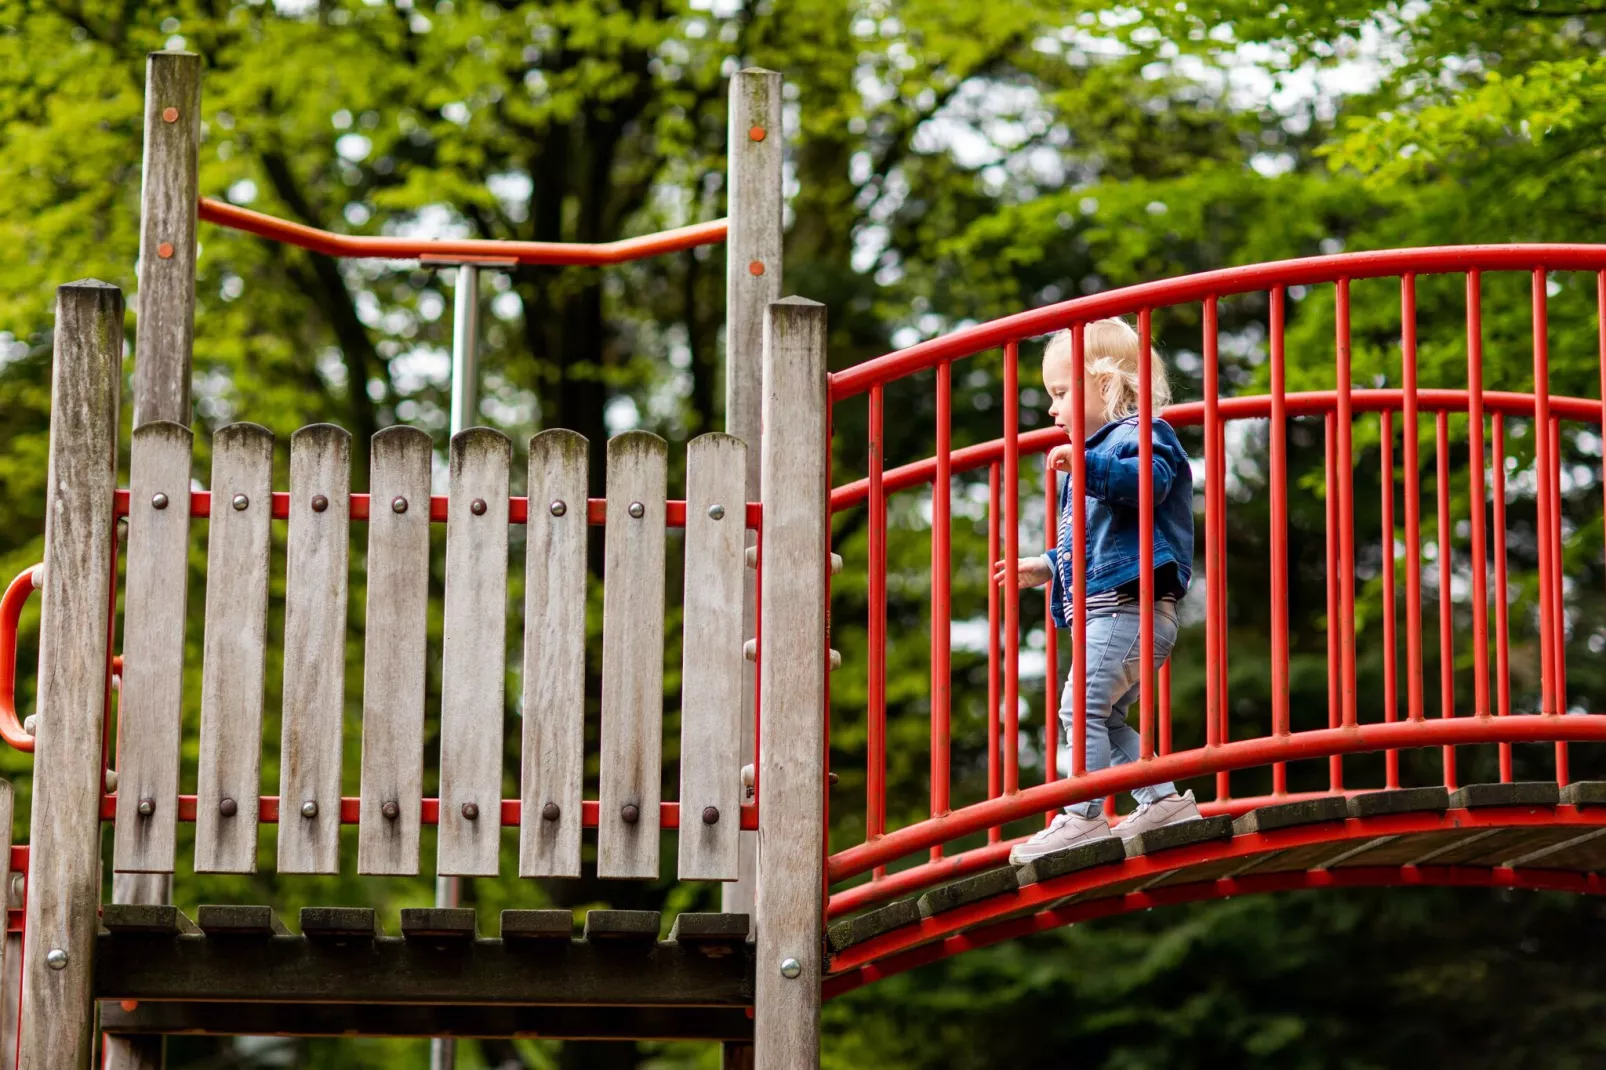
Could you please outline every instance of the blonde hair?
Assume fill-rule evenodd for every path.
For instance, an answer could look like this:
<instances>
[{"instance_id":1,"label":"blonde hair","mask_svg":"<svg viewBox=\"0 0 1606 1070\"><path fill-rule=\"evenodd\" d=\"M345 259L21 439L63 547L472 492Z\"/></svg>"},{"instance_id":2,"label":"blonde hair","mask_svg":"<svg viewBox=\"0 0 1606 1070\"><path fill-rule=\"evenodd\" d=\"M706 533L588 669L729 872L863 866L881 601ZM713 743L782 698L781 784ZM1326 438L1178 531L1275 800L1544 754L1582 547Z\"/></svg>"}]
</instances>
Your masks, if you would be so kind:
<instances>
[{"instance_id":1,"label":"blonde hair","mask_svg":"<svg viewBox=\"0 0 1606 1070\"><path fill-rule=\"evenodd\" d=\"M1139 365L1141 342L1138 332L1123 320L1111 318L1088 323L1084 327L1084 366L1092 386L1102 397L1102 416L1107 423L1137 414L1139 410ZM1149 357L1151 364L1151 396L1154 409L1159 410L1171 402L1171 392L1164 363L1158 352L1151 347ZM1072 353L1072 329L1065 329L1053 336L1045 352L1045 360L1051 356L1062 355L1068 360Z\"/></svg>"}]
</instances>

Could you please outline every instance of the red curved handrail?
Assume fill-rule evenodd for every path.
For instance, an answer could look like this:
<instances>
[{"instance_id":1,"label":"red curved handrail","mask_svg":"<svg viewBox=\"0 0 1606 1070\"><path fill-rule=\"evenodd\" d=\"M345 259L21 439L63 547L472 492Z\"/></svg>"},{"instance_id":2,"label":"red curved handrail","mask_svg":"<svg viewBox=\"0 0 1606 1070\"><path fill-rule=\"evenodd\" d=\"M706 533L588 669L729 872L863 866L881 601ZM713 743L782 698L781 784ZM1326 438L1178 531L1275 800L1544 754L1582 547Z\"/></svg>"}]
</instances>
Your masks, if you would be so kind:
<instances>
[{"instance_id":1,"label":"red curved handrail","mask_svg":"<svg viewBox=\"0 0 1606 1070\"><path fill-rule=\"evenodd\" d=\"M727 221L722 219L607 243L573 243L468 239L425 239L346 235L292 222L203 196L198 204L200 220L338 258L421 259L466 262L568 266L602 266L623 263L723 242L728 234Z\"/></svg>"},{"instance_id":2,"label":"red curved handrail","mask_svg":"<svg viewBox=\"0 0 1606 1070\"><path fill-rule=\"evenodd\" d=\"M35 565L25 570L13 579L0 599L0 738L18 751L33 753L35 739L25 731L17 715L15 699L16 664L18 627L23 606L36 587L43 565Z\"/></svg>"},{"instance_id":3,"label":"red curved handrail","mask_svg":"<svg viewBox=\"0 0 1606 1070\"><path fill-rule=\"evenodd\" d=\"M960 358L1105 317L1127 316L1149 309L1283 287L1370 278L1483 271L1606 269L1606 246L1560 243L1455 246L1347 253L1285 260L1178 276L1071 299L972 326L858 364L830 376L829 397L833 403L861 394L876 386Z\"/></svg>"}]
</instances>

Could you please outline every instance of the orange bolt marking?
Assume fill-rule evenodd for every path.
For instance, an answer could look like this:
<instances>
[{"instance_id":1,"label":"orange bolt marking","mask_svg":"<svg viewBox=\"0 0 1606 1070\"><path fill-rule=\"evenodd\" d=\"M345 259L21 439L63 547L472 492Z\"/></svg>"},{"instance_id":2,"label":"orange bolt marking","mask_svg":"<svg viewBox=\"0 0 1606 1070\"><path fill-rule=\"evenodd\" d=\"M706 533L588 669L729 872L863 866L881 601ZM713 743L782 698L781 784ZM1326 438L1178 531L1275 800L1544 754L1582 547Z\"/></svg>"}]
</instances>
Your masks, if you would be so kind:
<instances>
[{"instance_id":1,"label":"orange bolt marking","mask_svg":"<svg viewBox=\"0 0 1606 1070\"><path fill-rule=\"evenodd\" d=\"M173 107L167 107L162 113L162 117L165 122L170 123L176 122L179 116L178 108Z\"/></svg>"},{"instance_id":2,"label":"orange bolt marking","mask_svg":"<svg viewBox=\"0 0 1606 1070\"><path fill-rule=\"evenodd\" d=\"M767 135L765 128L759 125L755 125L750 128L749 135L751 141L758 142L762 142Z\"/></svg>"},{"instance_id":3,"label":"orange bolt marking","mask_svg":"<svg viewBox=\"0 0 1606 1070\"><path fill-rule=\"evenodd\" d=\"M170 259L174 254L174 246L169 242L160 242L157 248L158 256L163 259Z\"/></svg>"},{"instance_id":4,"label":"orange bolt marking","mask_svg":"<svg viewBox=\"0 0 1606 1070\"><path fill-rule=\"evenodd\" d=\"M762 262L756 260L749 263L749 273L754 276L762 276L765 272L765 268Z\"/></svg>"}]
</instances>

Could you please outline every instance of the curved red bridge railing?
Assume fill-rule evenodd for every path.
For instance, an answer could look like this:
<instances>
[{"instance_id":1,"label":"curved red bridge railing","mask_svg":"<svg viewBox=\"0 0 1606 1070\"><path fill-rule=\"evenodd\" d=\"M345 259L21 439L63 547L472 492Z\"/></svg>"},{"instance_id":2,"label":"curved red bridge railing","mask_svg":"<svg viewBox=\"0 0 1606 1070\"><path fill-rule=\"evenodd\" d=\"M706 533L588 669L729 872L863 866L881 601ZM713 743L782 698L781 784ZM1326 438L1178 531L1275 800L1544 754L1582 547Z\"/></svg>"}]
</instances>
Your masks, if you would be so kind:
<instances>
[{"instance_id":1,"label":"curved red bridge railing","mask_svg":"<svg viewBox=\"0 0 1606 1070\"><path fill-rule=\"evenodd\" d=\"M1326 256L1190 275L1079 298L981 324L839 371L830 380L834 427L866 426L864 477L834 488L830 505L837 518L861 510L866 533L865 839L827 854L831 918L1001 864L1010 849L1003 826L1077 802L1167 780L1214 777L1216 798L1201 804L1205 813L1241 813L1264 803L1366 790L1346 781L1344 755L1384 752L1379 788L1401 786L1400 749L1440 747L1438 783L1457 788L1456 746L1497 744L1500 780L1513 780L1512 743L1553 742L1555 781L1570 782L1568 741L1606 741L1606 716L1567 716L1567 595L1562 573L1562 421L1600 426L1602 401L1549 394L1550 271L1593 271L1601 380L1606 391L1606 246L1524 245L1438 248ZM1078 449L1070 486L1083 481L1082 382L1072 386L1070 439L1056 428L1020 431L1019 345L1030 338L1070 328L1079 361L1085 324L1109 316L1134 316L1145 350L1165 314L1199 324L1202 399L1153 411L1143 362L1140 427L1157 418L1202 432L1200 551L1204 637L1204 738L1182 747L1173 737L1169 666L1142 678L1137 709L1141 761L1089 773L1084 752L1085 510L1080 496L1072 505L1074 719L1069 776L1060 780L1057 764L1059 665L1051 624L1041 655L1046 672L1041 784L1022 786L1022 723L1020 555L1022 460L1069 442ZM887 818L889 500L901 492L923 499L898 515L930 516L929 811L923 819L892 829ZM1228 424L1268 420L1264 450L1253 450L1269 494L1270 696L1264 720L1251 727L1238 712L1229 727L1226 554ZM981 609L953 607L955 477L987 470L987 559L1005 561L1003 586L987 585L987 796L952 806L953 622ZM1290 708L1289 426L1295 419L1321 420L1325 465L1328 716L1326 727L1294 730ZM1363 720L1356 668L1356 423L1375 416L1374 432L1382 522L1371 546L1381 584L1383 682ZM1483 273L1520 271L1528 275L1533 383L1531 393L1484 389ZM1511 614L1507 561L1507 493L1533 497L1531 546L1537 557L1538 695L1533 710L1512 707L1513 630L1528 625L1528 613ZM1465 381L1455 389L1425 389L1418 384L1417 277L1438 274L1464 275ZM1398 387L1360 390L1352 384L1351 285L1357 279L1398 278ZM1333 390L1289 393L1285 303L1292 287L1333 286ZM1266 302L1262 351L1270 391L1252 396L1221 396L1221 302L1247 294ZM954 450L951 425L956 364L1002 349L1001 439ZM935 456L899 467L885 467L887 390L925 389L934 381ZM1419 418L1431 418L1436 545L1424 552ZM1466 513L1452 512L1450 415L1466 415ZM1423 615L1437 603L1439 716L1427 716ZM1153 664L1152 534L1140 546L1143 613L1139 664ZM1290 793L1287 762L1313 759L1327 762L1326 789ZM1140 430L1140 528L1151 533L1155 497L1147 434ZM1271 796L1233 798L1231 773L1270 766ZM1472 701L1456 695L1456 645L1471 652ZM1056 480L1043 479L1043 532L1055 538ZM1395 573L1404 554L1405 666L1399 665L1400 609ZM1509 435L1533 443L1533 459L1508 468ZM1403 440L1403 532L1396 515L1396 438ZM1425 553L1431 570L1453 561L1449 581L1423 583ZM948 845L984 834L988 842L947 854ZM863 394L864 409L844 410Z\"/></svg>"}]
</instances>

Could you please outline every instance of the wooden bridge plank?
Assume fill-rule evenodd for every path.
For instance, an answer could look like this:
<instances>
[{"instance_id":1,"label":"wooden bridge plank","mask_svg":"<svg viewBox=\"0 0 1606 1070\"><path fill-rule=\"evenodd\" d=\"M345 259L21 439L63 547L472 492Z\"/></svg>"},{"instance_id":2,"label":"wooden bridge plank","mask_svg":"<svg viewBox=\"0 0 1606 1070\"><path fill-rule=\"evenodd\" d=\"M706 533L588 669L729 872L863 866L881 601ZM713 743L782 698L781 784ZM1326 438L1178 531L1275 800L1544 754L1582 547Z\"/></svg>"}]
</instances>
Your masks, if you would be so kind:
<instances>
[{"instance_id":1,"label":"wooden bridge plank","mask_svg":"<svg viewBox=\"0 0 1606 1070\"><path fill-rule=\"evenodd\" d=\"M667 448L663 438L634 430L609 441L607 449L607 523L606 527L600 797L597 872L603 878L656 878L659 873L659 817L663 704L663 668L665 533L663 520L667 486Z\"/></svg>"},{"instance_id":2,"label":"wooden bridge plank","mask_svg":"<svg viewBox=\"0 0 1606 1070\"><path fill-rule=\"evenodd\" d=\"M429 501L431 486L432 442L426 431L395 425L380 432L372 439L368 534L360 819L358 839L358 873L373 875L417 875L419 868L430 569Z\"/></svg>"},{"instance_id":3,"label":"wooden bridge plank","mask_svg":"<svg viewBox=\"0 0 1606 1070\"><path fill-rule=\"evenodd\" d=\"M273 434L259 425L240 423L221 428L213 438L212 499L216 506L209 517L206 611L203 657L195 865L196 872L255 872L256 866L261 737L269 568Z\"/></svg>"},{"instance_id":4,"label":"wooden bridge plank","mask_svg":"<svg viewBox=\"0 0 1606 1070\"><path fill-rule=\"evenodd\" d=\"M570 430L552 429L530 439L528 477L530 512L527 528L521 786L520 875L578 877L581 873L581 810L584 767L587 558L587 487L589 444L584 437Z\"/></svg>"},{"instance_id":5,"label":"wooden bridge plank","mask_svg":"<svg viewBox=\"0 0 1606 1070\"><path fill-rule=\"evenodd\" d=\"M449 473L442 686L440 797L437 873L455 876L496 876L498 871L504 725L505 652L510 442L504 435L486 428L469 428L452 439Z\"/></svg>"},{"instance_id":6,"label":"wooden bridge plank","mask_svg":"<svg viewBox=\"0 0 1606 1070\"><path fill-rule=\"evenodd\" d=\"M348 574L350 468L350 435L331 423L303 427L292 436L290 478L279 796L278 869L281 873L338 873Z\"/></svg>"},{"instance_id":7,"label":"wooden bridge plank","mask_svg":"<svg viewBox=\"0 0 1606 1070\"><path fill-rule=\"evenodd\" d=\"M678 877L683 880L734 880L738 878L742 689L744 662L742 646L745 514L746 444L731 435L715 433L699 436L687 446L687 467L682 694L681 699L681 763Z\"/></svg>"},{"instance_id":8,"label":"wooden bridge plank","mask_svg":"<svg viewBox=\"0 0 1606 1070\"><path fill-rule=\"evenodd\" d=\"M188 563L189 496L193 433L181 424L158 421L139 427L131 436L130 499L123 640L123 689L120 696L117 767L119 774L113 862L116 871L172 873L175 864L181 742Z\"/></svg>"}]
</instances>

